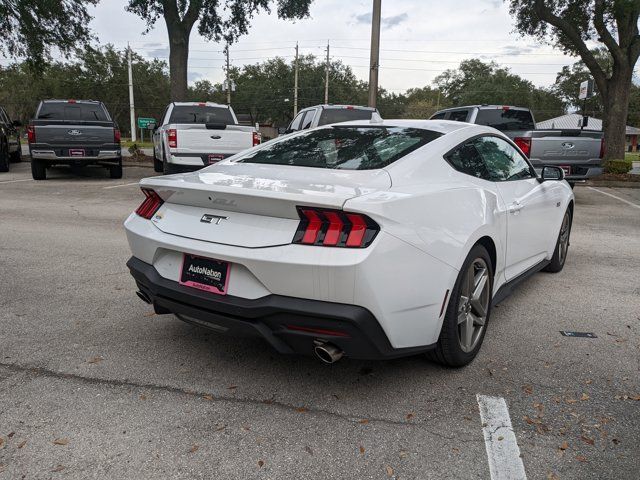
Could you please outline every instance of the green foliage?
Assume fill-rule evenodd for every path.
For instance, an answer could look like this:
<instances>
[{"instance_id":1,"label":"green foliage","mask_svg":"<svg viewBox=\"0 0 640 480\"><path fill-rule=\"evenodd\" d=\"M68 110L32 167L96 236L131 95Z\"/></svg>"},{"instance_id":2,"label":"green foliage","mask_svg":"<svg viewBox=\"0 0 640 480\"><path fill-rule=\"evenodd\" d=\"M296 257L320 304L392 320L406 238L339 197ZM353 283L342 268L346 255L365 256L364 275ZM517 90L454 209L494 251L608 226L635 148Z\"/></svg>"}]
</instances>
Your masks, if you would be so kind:
<instances>
[{"instance_id":1,"label":"green foliage","mask_svg":"<svg viewBox=\"0 0 640 480\"><path fill-rule=\"evenodd\" d=\"M26 63L17 63L0 69L0 104L6 108L10 116L25 123L32 117L40 99L55 98L95 99L103 101L116 121L124 132L129 132L128 76L126 55L125 51L116 51L110 44L100 49L88 48L78 53L75 59L67 63L56 62L44 66L42 72L38 74L32 71ZM157 60L147 61L134 54L133 59L134 95L137 116L159 118L169 100L169 82L165 63Z\"/></svg>"},{"instance_id":2,"label":"green foliage","mask_svg":"<svg viewBox=\"0 0 640 480\"><path fill-rule=\"evenodd\" d=\"M499 67L495 62L485 63L478 59L463 60L458 68L447 70L434 79L434 83L440 90L451 105L496 104L510 105L531 108L537 121L565 114L566 109L565 103L560 97L550 90L538 88L531 82L511 73L508 69Z\"/></svg>"},{"instance_id":3,"label":"green foliage","mask_svg":"<svg viewBox=\"0 0 640 480\"><path fill-rule=\"evenodd\" d=\"M79 46L86 45L90 38L89 23L91 17L87 11L87 6L97 4L99 0L0 0L0 52L15 57L26 57L31 67L41 68L50 56L50 48L55 47L65 54L69 53Z\"/></svg>"},{"instance_id":4,"label":"green foliage","mask_svg":"<svg viewBox=\"0 0 640 480\"><path fill-rule=\"evenodd\" d=\"M609 160L604 162L603 161L603 165L605 173L620 174L624 174L628 173L631 169L632 165L631 161L627 160Z\"/></svg>"}]
</instances>

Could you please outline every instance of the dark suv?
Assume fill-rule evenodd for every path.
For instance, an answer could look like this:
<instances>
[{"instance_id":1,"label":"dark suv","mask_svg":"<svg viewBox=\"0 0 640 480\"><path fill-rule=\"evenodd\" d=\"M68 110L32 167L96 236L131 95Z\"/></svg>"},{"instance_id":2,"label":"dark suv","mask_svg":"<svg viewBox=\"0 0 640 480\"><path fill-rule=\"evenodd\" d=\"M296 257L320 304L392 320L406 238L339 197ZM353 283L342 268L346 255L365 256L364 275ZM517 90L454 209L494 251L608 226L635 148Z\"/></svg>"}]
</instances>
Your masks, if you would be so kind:
<instances>
[{"instance_id":1,"label":"dark suv","mask_svg":"<svg viewBox=\"0 0 640 480\"><path fill-rule=\"evenodd\" d=\"M0 172L5 172L9 171L9 166L11 162L17 162L21 161L21 151L20 136L17 127L21 126L20 121L12 121L3 107L0 107Z\"/></svg>"}]
</instances>

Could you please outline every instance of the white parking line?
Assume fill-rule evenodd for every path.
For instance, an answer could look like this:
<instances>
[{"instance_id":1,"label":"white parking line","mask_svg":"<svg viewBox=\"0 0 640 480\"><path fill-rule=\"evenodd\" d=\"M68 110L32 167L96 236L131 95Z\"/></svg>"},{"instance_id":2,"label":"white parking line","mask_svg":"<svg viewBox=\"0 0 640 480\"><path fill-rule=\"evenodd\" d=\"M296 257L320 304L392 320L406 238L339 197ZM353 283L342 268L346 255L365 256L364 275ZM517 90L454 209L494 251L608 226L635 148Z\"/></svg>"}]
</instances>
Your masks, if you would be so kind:
<instances>
[{"instance_id":1,"label":"white parking line","mask_svg":"<svg viewBox=\"0 0 640 480\"><path fill-rule=\"evenodd\" d=\"M480 408L480 413L491 478L493 480L526 480L526 474L515 435L512 426L507 405L503 397L493 397L481 395L477 395L477 401Z\"/></svg>"},{"instance_id":2,"label":"white parking line","mask_svg":"<svg viewBox=\"0 0 640 480\"><path fill-rule=\"evenodd\" d=\"M24 182L29 181L33 181L33 179L18 179L16 180L0 181L0 184L11 183Z\"/></svg>"},{"instance_id":3,"label":"white parking line","mask_svg":"<svg viewBox=\"0 0 640 480\"><path fill-rule=\"evenodd\" d=\"M593 187L587 187L590 189L600 193L618 200L636 208L640 209L640 205L636 204L632 202L617 196L603 191Z\"/></svg>"},{"instance_id":4,"label":"white parking line","mask_svg":"<svg viewBox=\"0 0 640 480\"><path fill-rule=\"evenodd\" d=\"M104 187L102 188L105 189L110 189L122 187L134 185L138 185L140 183L138 182L131 182L133 183L121 184Z\"/></svg>"}]
</instances>

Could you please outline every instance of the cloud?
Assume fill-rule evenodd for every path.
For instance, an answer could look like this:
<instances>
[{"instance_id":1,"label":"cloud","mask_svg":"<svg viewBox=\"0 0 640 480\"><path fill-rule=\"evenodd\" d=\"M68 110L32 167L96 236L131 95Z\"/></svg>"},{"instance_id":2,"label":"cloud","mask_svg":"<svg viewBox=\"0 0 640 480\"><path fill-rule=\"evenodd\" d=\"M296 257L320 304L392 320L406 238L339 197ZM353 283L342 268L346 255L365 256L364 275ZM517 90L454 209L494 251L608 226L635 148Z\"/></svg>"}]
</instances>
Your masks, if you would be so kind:
<instances>
[{"instance_id":1,"label":"cloud","mask_svg":"<svg viewBox=\"0 0 640 480\"><path fill-rule=\"evenodd\" d=\"M530 47L521 47L514 45L510 45L506 46L503 46L502 49L503 54L509 56L517 56L523 54L530 53L534 50Z\"/></svg>"},{"instance_id":2,"label":"cloud","mask_svg":"<svg viewBox=\"0 0 640 480\"><path fill-rule=\"evenodd\" d=\"M381 25L383 29L387 29L392 28L405 22L409 19L408 13L403 13L398 15L386 17L381 17ZM359 15L354 15L353 17L356 23L359 24L370 25L372 21L372 12Z\"/></svg>"},{"instance_id":3,"label":"cloud","mask_svg":"<svg viewBox=\"0 0 640 480\"><path fill-rule=\"evenodd\" d=\"M169 48L166 44L158 43L145 43L142 48L142 52L141 53L148 57L152 58L167 59L169 56Z\"/></svg>"},{"instance_id":4,"label":"cloud","mask_svg":"<svg viewBox=\"0 0 640 480\"><path fill-rule=\"evenodd\" d=\"M189 82L193 82L203 77L204 76L200 73L192 71L189 71L188 74L188 80Z\"/></svg>"}]
</instances>

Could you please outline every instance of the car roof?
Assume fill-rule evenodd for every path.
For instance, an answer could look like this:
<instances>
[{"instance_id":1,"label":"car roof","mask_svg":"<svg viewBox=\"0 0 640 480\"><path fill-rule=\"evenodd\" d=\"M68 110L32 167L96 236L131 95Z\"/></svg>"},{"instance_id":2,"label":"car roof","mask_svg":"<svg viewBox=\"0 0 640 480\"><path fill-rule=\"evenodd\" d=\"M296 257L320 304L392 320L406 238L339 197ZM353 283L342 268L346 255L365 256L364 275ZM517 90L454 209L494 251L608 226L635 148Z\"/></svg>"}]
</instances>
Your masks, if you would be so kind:
<instances>
[{"instance_id":1,"label":"car roof","mask_svg":"<svg viewBox=\"0 0 640 480\"><path fill-rule=\"evenodd\" d=\"M103 102L94 100L70 99L46 99L41 101L43 102L41 103L81 103L100 104Z\"/></svg>"},{"instance_id":2,"label":"car roof","mask_svg":"<svg viewBox=\"0 0 640 480\"><path fill-rule=\"evenodd\" d=\"M505 107L509 109L516 110L530 111L530 109L526 107L521 107L509 105L497 105L481 104L476 105L468 105L456 107L451 107L444 109L438 110L436 113L452 111L468 109L474 108L483 109L501 109L505 108Z\"/></svg>"},{"instance_id":3,"label":"car roof","mask_svg":"<svg viewBox=\"0 0 640 480\"><path fill-rule=\"evenodd\" d=\"M329 104L319 104L312 106L306 107L300 110L305 110L313 108L334 109L354 109L361 110L376 111L377 109L373 107L353 105Z\"/></svg>"}]
</instances>

